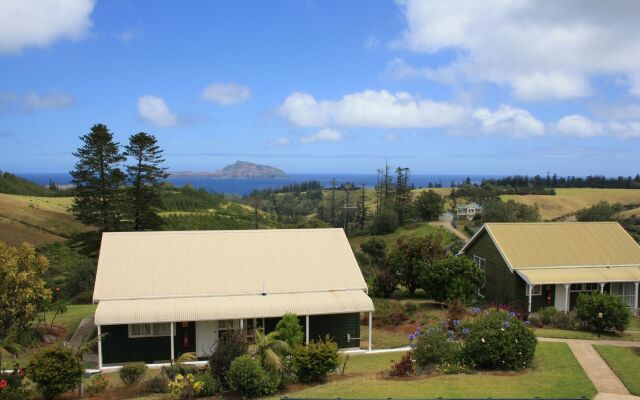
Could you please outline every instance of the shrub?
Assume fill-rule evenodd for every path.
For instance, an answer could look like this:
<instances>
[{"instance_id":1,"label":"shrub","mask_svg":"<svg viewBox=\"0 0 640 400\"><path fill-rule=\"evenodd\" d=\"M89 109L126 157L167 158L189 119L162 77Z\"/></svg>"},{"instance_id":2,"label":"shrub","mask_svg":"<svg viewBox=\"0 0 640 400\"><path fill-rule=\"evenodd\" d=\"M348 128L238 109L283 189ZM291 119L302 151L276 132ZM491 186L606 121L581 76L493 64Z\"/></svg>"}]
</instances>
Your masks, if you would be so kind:
<instances>
[{"instance_id":1,"label":"shrub","mask_svg":"<svg viewBox=\"0 0 640 400\"><path fill-rule=\"evenodd\" d=\"M442 374L464 374L472 372L472 368L460 361L449 362L445 361L435 367L435 371Z\"/></svg>"},{"instance_id":2,"label":"shrub","mask_svg":"<svg viewBox=\"0 0 640 400\"><path fill-rule=\"evenodd\" d=\"M306 346L300 346L294 350L294 367L297 372L299 380L304 383L308 383L319 382L325 380L329 372L336 370L339 364L338 345L327 337L323 340L319 341L312 341Z\"/></svg>"},{"instance_id":3,"label":"shrub","mask_svg":"<svg viewBox=\"0 0 640 400\"><path fill-rule=\"evenodd\" d=\"M193 365L186 364L182 362L175 362L167 366L163 366L161 369L161 374L166 377L168 381L174 381L179 374L185 376L188 374L196 374L198 371L197 367Z\"/></svg>"},{"instance_id":4,"label":"shrub","mask_svg":"<svg viewBox=\"0 0 640 400\"><path fill-rule=\"evenodd\" d=\"M39 391L46 400L52 399L65 392L73 389L80 383L84 369L83 365L74 355L71 350L60 347L50 347L36 354L31 361L28 367L29 375L29 379L35 383Z\"/></svg>"},{"instance_id":5,"label":"shrub","mask_svg":"<svg viewBox=\"0 0 640 400\"><path fill-rule=\"evenodd\" d=\"M419 307L417 303L411 301L407 301L404 305L406 314L410 315L415 313L418 309Z\"/></svg>"},{"instance_id":6,"label":"shrub","mask_svg":"<svg viewBox=\"0 0 640 400\"><path fill-rule=\"evenodd\" d=\"M253 397L273 393L274 390L271 385L270 378L257 360L255 360L248 355L242 355L234 360L231 364L227 376L230 388L238 393L242 398Z\"/></svg>"},{"instance_id":7,"label":"shrub","mask_svg":"<svg viewBox=\"0 0 640 400\"><path fill-rule=\"evenodd\" d=\"M488 311L484 314L477 316L469 325L463 348L463 359L467 365L473 365L477 368L491 370L517 370L526 368L532 365L537 340L532 330L516 317L514 313L508 313L504 311Z\"/></svg>"},{"instance_id":8,"label":"shrub","mask_svg":"<svg viewBox=\"0 0 640 400\"><path fill-rule=\"evenodd\" d=\"M145 393L166 393L168 390L168 385L170 380L166 378L162 373L153 377L145 382Z\"/></svg>"},{"instance_id":9,"label":"shrub","mask_svg":"<svg viewBox=\"0 0 640 400\"><path fill-rule=\"evenodd\" d=\"M276 325L276 330L278 333L278 338L283 341L287 343L291 347L302 344L304 337L304 333L302 328L296 315L292 313L286 313L283 317Z\"/></svg>"},{"instance_id":10,"label":"shrub","mask_svg":"<svg viewBox=\"0 0 640 400\"><path fill-rule=\"evenodd\" d=\"M574 329L575 325L575 321L570 313L558 312L553 318L551 322L552 326L561 329Z\"/></svg>"},{"instance_id":11,"label":"shrub","mask_svg":"<svg viewBox=\"0 0 640 400\"><path fill-rule=\"evenodd\" d=\"M627 327L629 323L629 312L623 301L618 297L603 293L597 293L587 294L583 293L578 296L576 303L576 316L579 322L589 329L601 333L607 330L615 329L619 331L624 331Z\"/></svg>"},{"instance_id":12,"label":"shrub","mask_svg":"<svg viewBox=\"0 0 640 400\"><path fill-rule=\"evenodd\" d=\"M396 362L392 362L391 368L389 372L389 376L407 376L414 373L413 362L412 357L412 353L413 352L409 351L401 356L400 360Z\"/></svg>"},{"instance_id":13,"label":"shrub","mask_svg":"<svg viewBox=\"0 0 640 400\"><path fill-rule=\"evenodd\" d=\"M420 277L421 283L421 287L435 300L441 302L450 302L457 300L468 303L476 298L478 291L485 279L485 273L472 261L466 257L450 257L445 259L439 260L433 263L423 270Z\"/></svg>"},{"instance_id":14,"label":"shrub","mask_svg":"<svg viewBox=\"0 0 640 400\"><path fill-rule=\"evenodd\" d=\"M136 384L140 382L144 377L148 368L144 363L137 362L135 363L125 363L119 371L119 376L122 382L127 386L131 386Z\"/></svg>"},{"instance_id":15,"label":"shrub","mask_svg":"<svg viewBox=\"0 0 640 400\"><path fill-rule=\"evenodd\" d=\"M203 384L199 394L203 396L213 396L219 393L221 389L220 384L216 378L209 372L207 372L197 375L196 379Z\"/></svg>"},{"instance_id":16,"label":"shrub","mask_svg":"<svg viewBox=\"0 0 640 400\"><path fill-rule=\"evenodd\" d=\"M553 322L555 318L558 313L558 311L555 307L551 306L544 308L537 312L541 320L544 325L552 325Z\"/></svg>"},{"instance_id":17,"label":"shrub","mask_svg":"<svg viewBox=\"0 0 640 400\"><path fill-rule=\"evenodd\" d=\"M376 297L388 298L395 291L398 281L397 276L393 273L385 269L379 269L374 272L372 286L372 294Z\"/></svg>"},{"instance_id":18,"label":"shrub","mask_svg":"<svg viewBox=\"0 0 640 400\"><path fill-rule=\"evenodd\" d=\"M91 378L85 387L86 392L91 396L104 392L108 386L108 381L99 373L91 377Z\"/></svg>"},{"instance_id":19,"label":"shrub","mask_svg":"<svg viewBox=\"0 0 640 400\"><path fill-rule=\"evenodd\" d=\"M455 300L447 304L447 312L446 317L450 324L450 328L452 329L454 328L453 323L455 321L462 321L467 314L467 308L464 302L460 300Z\"/></svg>"},{"instance_id":20,"label":"shrub","mask_svg":"<svg viewBox=\"0 0 640 400\"><path fill-rule=\"evenodd\" d=\"M421 370L430 370L437 365L447 361L451 361L456 358L458 349L455 343L451 340L453 335L453 331L447 329L448 323L444 322L430 327L410 336L410 341L415 339L414 348L414 356L416 364Z\"/></svg>"},{"instance_id":21,"label":"shrub","mask_svg":"<svg viewBox=\"0 0 640 400\"><path fill-rule=\"evenodd\" d=\"M175 381L168 382L168 388L173 397L181 399L191 399L196 396L199 395L202 389L203 385L202 381L197 380L193 374L188 374L185 376L178 374Z\"/></svg>"},{"instance_id":22,"label":"shrub","mask_svg":"<svg viewBox=\"0 0 640 400\"><path fill-rule=\"evenodd\" d=\"M374 299L375 309L374 320L378 326L396 326L407 320L407 316L405 312L405 309L400 302L390 300Z\"/></svg>"},{"instance_id":23,"label":"shrub","mask_svg":"<svg viewBox=\"0 0 640 400\"><path fill-rule=\"evenodd\" d=\"M394 210L387 208L385 208L375 215L373 219L372 224L370 228L371 233L375 235L383 235L388 234L394 232L398 228L399 224L398 214Z\"/></svg>"},{"instance_id":24,"label":"shrub","mask_svg":"<svg viewBox=\"0 0 640 400\"><path fill-rule=\"evenodd\" d=\"M20 368L17 364L11 372L4 372L0 369L0 399L5 400L20 400L31 397L23 385L25 374L25 370Z\"/></svg>"},{"instance_id":25,"label":"shrub","mask_svg":"<svg viewBox=\"0 0 640 400\"><path fill-rule=\"evenodd\" d=\"M528 318L527 320L531 325L535 327L540 328L544 327L544 324L542 320L539 315L540 314L534 313L532 313Z\"/></svg>"},{"instance_id":26,"label":"shrub","mask_svg":"<svg viewBox=\"0 0 640 400\"><path fill-rule=\"evenodd\" d=\"M219 341L209 361L210 368L214 376L215 376L224 388L229 387L226 376L232 362L238 357L246 353L248 348L248 341L244 332L237 330L225 332Z\"/></svg>"}]
</instances>

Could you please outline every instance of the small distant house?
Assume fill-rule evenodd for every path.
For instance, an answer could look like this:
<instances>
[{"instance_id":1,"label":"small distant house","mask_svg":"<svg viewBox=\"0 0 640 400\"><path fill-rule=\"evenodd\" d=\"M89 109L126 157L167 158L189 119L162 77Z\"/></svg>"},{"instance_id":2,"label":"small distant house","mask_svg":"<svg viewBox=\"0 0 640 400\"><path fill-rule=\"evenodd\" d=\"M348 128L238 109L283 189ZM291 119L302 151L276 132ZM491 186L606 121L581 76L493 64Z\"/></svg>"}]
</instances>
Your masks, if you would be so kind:
<instances>
[{"instance_id":1,"label":"small distant house","mask_svg":"<svg viewBox=\"0 0 640 400\"><path fill-rule=\"evenodd\" d=\"M452 221L453 219L453 215L451 212L447 211L445 212L440 214L438 218L440 222L441 221Z\"/></svg>"},{"instance_id":2,"label":"small distant house","mask_svg":"<svg viewBox=\"0 0 640 400\"><path fill-rule=\"evenodd\" d=\"M471 220L477 215L482 214L483 210L482 206L474 202L462 205L456 207L456 214L457 218L465 218Z\"/></svg>"},{"instance_id":3,"label":"small distant house","mask_svg":"<svg viewBox=\"0 0 640 400\"><path fill-rule=\"evenodd\" d=\"M489 302L507 303L521 301L527 303L530 312L549 306L555 306L558 310L568 311L574 306L578 294L588 292L606 292L621 298L627 306L637 315L638 307L640 272L640 247L626 231L617 222L564 222L560 223L486 223L466 244L459 253L470 258L485 271L486 282L481 292Z\"/></svg>"},{"instance_id":4,"label":"small distant house","mask_svg":"<svg viewBox=\"0 0 640 400\"><path fill-rule=\"evenodd\" d=\"M305 334L305 342L330 335L341 348L360 348L360 313L368 312L371 326L372 301L367 294L367 287L343 229L295 229L282 230L146 232L105 233L102 240L93 299L97 305L95 320L99 334L99 368L134 361L152 363L172 361L184 352L194 352L202 359L208 357L215 348L221 335L228 330L245 330L249 336L259 327L270 333L285 313L297 313Z\"/></svg>"}]
</instances>

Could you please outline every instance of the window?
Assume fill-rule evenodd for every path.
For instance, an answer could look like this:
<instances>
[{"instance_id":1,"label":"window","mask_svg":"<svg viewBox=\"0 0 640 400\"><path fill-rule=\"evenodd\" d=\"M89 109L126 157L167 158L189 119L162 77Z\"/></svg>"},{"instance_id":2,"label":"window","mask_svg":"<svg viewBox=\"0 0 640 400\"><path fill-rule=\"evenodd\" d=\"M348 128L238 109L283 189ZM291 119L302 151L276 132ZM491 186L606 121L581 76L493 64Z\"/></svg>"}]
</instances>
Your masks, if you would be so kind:
<instances>
[{"instance_id":1,"label":"window","mask_svg":"<svg viewBox=\"0 0 640 400\"><path fill-rule=\"evenodd\" d=\"M635 295L635 286L633 282L621 282L617 283L610 283L610 294L614 296L618 297L624 302L627 307L634 307Z\"/></svg>"},{"instance_id":2,"label":"window","mask_svg":"<svg viewBox=\"0 0 640 400\"><path fill-rule=\"evenodd\" d=\"M533 285L532 296L538 296L542 295L542 285ZM526 285L525 288L525 294L528 298L529 294L529 290L528 286L530 285Z\"/></svg>"},{"instance_id":3,"label":"window","mask_svg":"<svg viewBox=\"0 0 640 400\"><path fill-rule=\"evenodd\" d=\"M474 263L481 269L484 271L485 271L486 265L486 259L483 258L475 255L474 254L473 259Z\"/></svg>"},{"instance_id":4,"label":"window","mask_svg":"<svg viewBox=\"0 0 640 400\"><path fill-rule=\"evenodd\" d=\"M144 324L129 324L129 338L150 337L157 337L170 336L171 331L171 327L170 323L148 323Z\"/></svg>"},{"instance_id":5,"label":"window","mask_svg":"<svg viewBox=\"0 0 640 400\"><path fill-rule=\"evenodd\" d=\"M597 283L581 283L577 284L571 284L570 289L571 292L596 292L600 290L599 284Z\"/></svg>"},{"instance_id":6,"label":"window","mask_svg":"<svg viewBox=\"0 0 640 400\"><path fill-rule=\"evenodd\" d=\"M234 329L234 320L219 320L218 323L218 339L220 340L225 333L226 332Z\"/></svg>"}]
</instances>

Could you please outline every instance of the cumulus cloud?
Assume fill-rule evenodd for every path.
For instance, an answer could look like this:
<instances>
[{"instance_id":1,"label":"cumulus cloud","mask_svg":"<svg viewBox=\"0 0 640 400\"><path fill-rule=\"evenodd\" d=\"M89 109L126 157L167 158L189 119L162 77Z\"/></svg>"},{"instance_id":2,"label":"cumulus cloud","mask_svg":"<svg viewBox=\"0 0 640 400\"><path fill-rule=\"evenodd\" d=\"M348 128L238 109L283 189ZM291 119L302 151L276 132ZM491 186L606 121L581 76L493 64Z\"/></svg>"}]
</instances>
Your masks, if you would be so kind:
<instances>
[{"instance_id":1,"label":"cumulus cloud","mask_svg":"<svg viewBox=\"0 0 640 400\"><path fill-rule=\"evenodd\" d=\"M156 128L166 128L178 125L179 121L178 116L171 111L163 98L152 95L146 95L139 98L137 104L139 117L147 123Z\"/></svg>"},{"instance_id":2,"label":"cumulus cloud","mask_svg":"<svg viewBox=\"0 0 640 400\"><path fill-rule=\"evenodd\" d=\"M479 108L473 112L473 118L478 124L481 131L488 134L501 134L509 137L518 138L522 138L532 136L539 136L545 134L545 128L543 123L526 110L506 105L500 105L496 111L492 111L486 108Z\"/></svg>"},{"instance_id":3,"label":"cumulus cloud","mask_svg":"<svg viewBox=\"0 0 640 400\"><path fill-rule=\"evenodd\" d=\"M42 94L33 92L25 94L18 94L11 92L4 92L0 94L0 110L8 112L28 112L46 109L59 109L71 107L75 104L75 97L61 93L56 93Z\"/></svg>"},{"instance_id":4,"label":"cumulus cloud","mask_svg":"<svg viewBox=\"0 0 640 400\"><path fill-rule=\"evenodd\" d=\"M329 142L336 143L342 141L343 137L340 131L331 129L325 128L312 135L304 136L300 139L301 144L302 143Z\"/></svg>"},{"instance_id":5,"label":"cumulus cloud","mask_svg":"<svg viewBox=\"0 0 640 400\"><path fill-rule=\"evenodd\" d=\"M338 100L317 100L310 94L297 92L288 96L278 110L279 114L295 125L307 127L319 127L331 125L347 127L370 128L430 128L451 126L464 119L464 108L445 102L420 99L405 92L392 93L385 90L376 91L372 90L364 91L346 95Z\"/></svg>"},{"instance_id":6,"label":"cumulus cloud","mask_svg":"<svg viewBox=\"0 0 640 400\"><path fill-rule=\"evenodd\" d=\"M92 23L90 16L96 3L92 0L2 0L0 4L0 53L16 53L27 47L36 46L46 46L60 39L78 40L84 38L90 30Z\"/></svg>"},{"instance_id":7,"label":"cumulus cloud","mask_svg":"<svg viewBox=\"0 0 640 400\"><path fill-rule=\"evenodd\" d=\"M640 49L638 17L640 13L640 2L630 0L617 2L615 7L599 0L569 0L553 3L552 7L544 0L505 1L498 0L474 1L403 0L401 4L406 18L407 28L400 38L392 44L417 52L433 54L449 50L456 55L452 62L436 69L428 68L407 69L405 65L392 65L405 68L400 73L414 73L447 82L453 82L461 78L471 81L486 81L507 85L518 98L526 100L561 99L584 97L591 93L590 78L597 74L622 75L628 78L629 92L640 97Z\"/></svg>"},{"instance_id":8,"label":"cumulus cloud","mask_svg":"<svg viewBox=\"0 0 640 400\"><path fill-rule=\"evenodd\" d=\"M568 136L581 137L590 137L602 135L604 131L601 123L592 121L592 120L584 116L575 114L575 115L566 116L559 120L556 126L556 130L560 133Z\"/></svg>"},{"instance_id":9,"label":"cumulus cloud","mask_svg":"<svg viewBox=\"0 0 640 400\"><path fill-rule=\"evenodd\" d=\"M637 114L631 115L626 112L631 108L627 107L620 110L612 112L610 117L601 121L595 120L578 114L566 116L560 119L555 125L555 130L561 135L583 138L608 135L624 139L629 139L640 138L640 118Z\"/></svg>"},{"instance_id":10,"label":"cumulus cloud","mask_svg":"<svg viewBox=\"0 0 640 400\"><path fill-rule=\"evenodd\" d=\"M234 105L248 100L251 96L251 92L250 88L231 82L227 83L214 83L206 87L203 92L201 97L203 100L212 101L220 105L227 106Z\"/></svg>"}]
</instances>

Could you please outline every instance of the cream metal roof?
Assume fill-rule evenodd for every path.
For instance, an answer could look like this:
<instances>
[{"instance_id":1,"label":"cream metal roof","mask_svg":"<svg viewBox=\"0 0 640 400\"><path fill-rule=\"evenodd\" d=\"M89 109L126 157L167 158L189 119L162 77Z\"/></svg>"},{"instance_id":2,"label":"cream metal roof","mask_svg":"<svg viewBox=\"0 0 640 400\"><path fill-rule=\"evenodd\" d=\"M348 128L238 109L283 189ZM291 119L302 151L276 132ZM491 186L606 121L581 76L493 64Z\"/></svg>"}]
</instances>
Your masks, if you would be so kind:
<instances>
[{"instance_id":1,"label":"cream metal roof","mask_svg":"<svg viewBox=\"0 0 640 400\"><path fill-rule=\"evenodd\" d=\"M197 298L172 298L133 300L108 300L100 302L95 313L95 324L100 325L159 322L194 321L229 319L273 317L279 317L288 312L300 315L334 314L339 313L373 311L372 301L363 290L348 290L344 291L302 293L230 296L216 296Z\"/></svg>"},{"instance_id":2,"label":"cream metal roof","mask_svg":"<svg viewBox=\"0 0 640 400\"><path fill-rule=\"evenodd\" d=\"M342 229L298 229L290 230L200 231L104 233L102 241L93 298L98 304L95 318L98 324L131 322L169 317L174 321L206 319L240 313L236 318L257 316L258 311L282 316L281 310L303 314L369 311L374 307L365 292L367 287L346 237Z\"/></svg>"},{"instance_id":3,"label":"cream metal roof","mask_svg":"<svg viewBox=\"0 0 640 400\"><path fill-rule=\"evenodd\" d=\"M489 234L506 262L512 270L539 268L634 266L640 266L640 247L624 229L616 222L566 222L562 223L487 223L462 249L461 254L485 231Z\"/></svg>"},{"instance_id":4,"label":"cream metal roof","mask_svg":"<svg viewBox=\"0 0 640 400\"><path fill-rule=\"evenodd\" d=\"M640 267L634 267L574 267L572 268L540 268L519 270L515 271L528 283L533 285L546 284L559 284L609 282L629 282L640 281Z\"/></svg>"}]
</instances>

